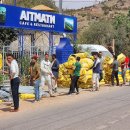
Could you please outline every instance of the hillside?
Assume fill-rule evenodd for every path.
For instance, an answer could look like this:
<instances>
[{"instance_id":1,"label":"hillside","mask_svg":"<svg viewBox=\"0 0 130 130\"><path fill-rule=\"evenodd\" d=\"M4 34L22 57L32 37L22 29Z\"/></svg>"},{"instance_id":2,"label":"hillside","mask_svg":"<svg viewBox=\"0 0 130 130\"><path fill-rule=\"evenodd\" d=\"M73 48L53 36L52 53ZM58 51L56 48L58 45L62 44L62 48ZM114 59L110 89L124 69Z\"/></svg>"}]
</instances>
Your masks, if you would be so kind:
<instances>
[{"instance_id":1,"label":"hillside","mask_svg":"<svg viewBox=\"0 0 130 130\"><path fill-rule=\"evenodd\" d=\"M96 5L89 7L82 8L77 10L64 10L64 13L67 14L76 16L78 19L78 35L81 35L84 30L88 27L91 22L96 21L100 19L112 19L117 15L121 14L121 13L126 15L127 14L130 7L130 0L107 0L105 1L100 3ZM57 9L53 0L17 0L17 5L19 6L31 8L37 5L42 4L43 4L52 8L56 10L58 10ZM9 4L13 4L13 0L5 0L4 3Z\"/></svg>"},{"instance_id":2,"label":"hillside","mask_svg":"<svg viewBox=\"0 0 130 130\"><path fill-rule=\"evenodd\" d=\"M38 5L43 4L47 6L56 10L57 10L57 6L56 8L55 3L53 0L16 0L17 4L17 6L26 7L27 8L31 8ZM3 1L6 5L7 4L13 5L14 4L14 0L5 0Z\"/></svg>"},{"instance_id":3,"label":"hillside","mask_svg":"<svg viewBox=\"0 0 130 130\"><path fill-rule=\"evenodd\" d=\"M88 27L91 22L96 21L100 19L114 19L116 15L123 14L127 15L128 13L129 8L130 10L130 0L107 0L104 2L102 2L96 5L90 7L86 7L81 9L75 10L66 10L65 13L67 13L67 14L76 16L78 19L78 29L79 33L77 34L81 35L84 30Z\"/></svg>"}]
</instances>

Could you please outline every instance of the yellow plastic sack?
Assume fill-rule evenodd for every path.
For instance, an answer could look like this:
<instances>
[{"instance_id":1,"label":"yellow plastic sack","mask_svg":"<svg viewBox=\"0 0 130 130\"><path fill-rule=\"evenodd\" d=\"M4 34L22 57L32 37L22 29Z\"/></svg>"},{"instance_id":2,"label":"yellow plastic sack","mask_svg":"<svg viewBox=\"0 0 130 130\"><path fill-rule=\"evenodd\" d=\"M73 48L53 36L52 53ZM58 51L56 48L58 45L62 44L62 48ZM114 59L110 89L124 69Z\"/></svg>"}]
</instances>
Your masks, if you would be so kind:
<instances>
[{"instance_id":1,"label":"yellow plastic sack","mask_svg":"<svg viewBox=\"0 0 130 130\"><path fill-rule=\"evenodd\" d=\"M119 80L119 83L123 83L123 80Z\"/></svg>"},{"instance_id":2,"label":"yellow plastic sack","mask_svg":"<svg viewBox=\"0 0 130 130\"><path fill-rule=\"evenodd\" d=\"M128 69L127 68L126 74L130 75L128 74L130 74L130 70Z\"/></svg>"},{"instance_id":3,"label":"yellow plastic sack","mask_svg":"<svg viewBox=\"0 0 130 130\"><path fill-rule=\"evenodd\" d=\"M92 76L93 72L92 70L93 69L89 70L88 69L87 74Z\"/></svg>"},{"instance_id":4,"label":"yellow plastic sack","mask_svg":"<svg viewBox=\"0 0 130 130\"><path fill-rule=\"evenodd\" d=\"M112 59L108 56L106 56L103 61L103 64L107 63Z\"/></svg>"},{"instance_id":5,"label":"yellow plastic sack","mask_svg":"<svg viewBox=\"0 0 130 130\"><path fill-rule=\"evenodd\" d=\"M87 73L87 72L85 68L81 68L80 72L80 76L88 74Z\"/></svg>"},{"instance_id":6,"label":"yellow plastic sack","mask_svg":"<svg viewBox=\"0 0 130 130\"><path fill-rule=\"evenodd\" d=\"M122 77L120 76L117 77L119 78L117 79L122 80Z\"/></svg>"},{"instance_id":7,"label":"yellow plastic sack","mask_svg":"<svg viewBox=\"0 0 130 130\"><path fill-rule=\"evenodd\" d=\"M73 54L77 57L80 57L81 59L84 58L88 58L86 57L90 55L86 52L85 53L81 53Z\"/></svg>"},{"instance_id":8,"label":"yellow plastic sack","mask_svg":"<svg viewBox=\"0 0 130 130\"><path fill-rule=\"evenodd\" d=\"M0 100L0 104L1 103L4 101Z\"/></svg>"},{"instance_id":9,"label":"yellow plastic sack","mask_svg":"<svg viewBox=\"0 0 130 130\"><path fill-rule=\"evenodd\" d=\"M76 62L76 58L72 56L69 56L68 61L71 61Z\"/></svg>"},{"instance_id":10,"label":"yellow plastic sack","mask_svg":"<svg viewBox=\"0 0 130 130\"><path fill-rule=\"evenodd\" d=\"M105 85L105 81L102 81L98 84L102 85Z\"/></svg>"},{"instance_id":11,"label":"yellow plastic sack","mask_svg":"<svg viewBox=\"0 0 130 130\"><path fill-rule=\"evenodd\" d=\"M73 69L69 69L67 70L67 74L71 75L70 74L72 75L74 71Z\"/></svg>"},{"instance_id":12,"label":"yellow plastic sack","mask_svg":"<svg viewBox=\"0 0 130 130\"><path fill-rule=\"evenodd\" d=\"M130 76L127 76L127 80L130 81Z\"/></svg>"},{"instance_id":13,"label":"yellow plastic sack","mask_svg":"<svg viewBox=\"0 0 130 130\"><path fill-rule=\"evenodd\" d=\"M92 59L86 58L84 58L80 60L81 65L85 65L83 64L88 65L84 68L91 68L92 67L94 63Z\"/></svg>"},{"instance_id":14,"label":"yellow plastic sack","mask_svg":"<svg viewBox=\"0 0 130 130\"><path fill-rule=\"evenodd\" d=\"M58 83L58 86L61 87L66 88L70 87L71 81L63 81L62 83Z\"/></svg>"},{"instance_id":15,"label":"yellow plastic sack","mask_svg":"<svg viewBox=\"0 0 130 130\"><path fill-rule=\"evenodd\" d=\"M31 99L35 98L35 95L33 94L20 94L20 98L23 99Z\"/></svg>"},{"instance_id":16,"label":"yellow plastic sack","mask_svg":"<svg viewBox=\"0 0 130 130\"><path fill-rule=\"evenodd\" d=\"M64 80L64 76L62 75L60 75L58 79L58 83L59 82Z\"/></svg>"},{"instance_id":17,"label":"yellow plastic sack","mask_svg":"<svg viewBox=\"0 0 130 130\"><path fill-rule=\"evenodd\" d=\"M119 63L120 64L124 62L126 57L122 52L120 55L118 55L117 59Z\"/></svg>"},{"instance_id":18,"label":"yellow plastic sack","mask_svg":"<svg viewBox=\"0 0 130 130\"><path fill-rule=\"evenodd\" d=\"M66 68L71 69L75 63L74 61L70 61L66 62L63 64L65 67Z\"/></svg>"},{"instance_id":19,"label":"yellow plastic sack","mask_svg":"<svg viewBox=\"0 0 130 130\"><path fill-rule=\"evenodd\" d=\"M60 66L59 64L59 73L63 73L65 69L65 67L62 63Z\"/></svg>"},{"instance_id":20,"label":"yellow plastic sack","mask_svg":"<svg viewBox=\"0 0 130 130\"><path fill-rule=\"evenodd\" d=\"M89 64L88 63L84 63L80 65L82 65L82 68L84 68L88 69L89 68Z\"/></svg>"},{"instance_id":21,"label":"yellow plastic sack","mask_svg":"<svg viewBox=\"0 0 130 130\"><path fill-rule=\"evenodd\" d=\"M2 54L0 54L0 69L2 69Z\"/></svg>"},{"instance_id":22,"label":"yellow plastic sack","mask_svg":"<svg viewBox=\"0 0 130 130\"><path fill-rule=\"evenodd\" d=\"M94 61L94 57L92 56L88 57Z\"/></svg>"},{"instance_id":23,"label":"yellow plastic sack","mask_svg":"<svg viewBox=\"0 0 130 130\"><path fill-rule=\"evenodd\" d=\"M83 75L85 76L80 76L79 81L79 82L84 83L86 83L88 79L88 75Z\"/></svg>"},{"instance_id":24,"label":"yellow plastic sack","mask_svg":"<svg viewBox=\"0 0 130 130\"><path fill-rule=\"evenodd\" d=\"M113 62L113 59L111 59L107 62L110 66Z\"/></svg>"}]
</instances>

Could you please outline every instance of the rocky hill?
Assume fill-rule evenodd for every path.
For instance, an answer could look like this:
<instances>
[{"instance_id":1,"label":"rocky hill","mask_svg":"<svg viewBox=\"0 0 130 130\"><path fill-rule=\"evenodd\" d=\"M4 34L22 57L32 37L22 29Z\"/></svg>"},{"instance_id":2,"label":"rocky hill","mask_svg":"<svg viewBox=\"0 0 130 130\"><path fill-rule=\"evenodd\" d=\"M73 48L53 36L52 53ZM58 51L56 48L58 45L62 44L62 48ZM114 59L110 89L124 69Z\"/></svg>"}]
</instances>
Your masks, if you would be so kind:
<instances>
[{"instance_id":1,"label":"rocky hill","mask_svg":"<svg viewBox=\"0 0 130 130\"><path fill-rule=\"evenodd\" d=\"M82 34L83 31L88 27L91 22L96 21L100 19L114 19L116 15L123 14L127 15L128 13L129 8L130 10L130 0L107 0L105 1L100 3L96 5L89 7L82 8L77 10L66 10L65 13L67 13L67 14L76 16L78 19L78 31L79 31L78 33L79 35Z\"/></svg>"}]
</instances>

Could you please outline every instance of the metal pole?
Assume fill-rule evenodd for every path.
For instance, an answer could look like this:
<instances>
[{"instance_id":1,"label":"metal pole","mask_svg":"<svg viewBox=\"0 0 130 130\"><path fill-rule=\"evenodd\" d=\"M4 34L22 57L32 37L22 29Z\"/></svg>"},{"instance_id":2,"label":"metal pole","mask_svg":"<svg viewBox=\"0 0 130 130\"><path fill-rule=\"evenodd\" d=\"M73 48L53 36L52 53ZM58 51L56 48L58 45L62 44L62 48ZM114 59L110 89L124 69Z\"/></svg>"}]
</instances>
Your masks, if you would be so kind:
<instances>
[{"instance_id":1,"label":"metal pole","mask_svg":"<svg viewBox=\"0 0 130 130\"><path fill-rule=\"evenodd\" d=\"M76 43L77 39L77 34L75 34L73 35L74 45L74 54L77 53L77 41Z\"/></svg>"},{"instance_id":2,"label":"metal pole","mask_svg":"<svg viewBox=\"0 0 130 130\"><path fill-rule=\"evenodd\" d=\"M53 35L50 31L49 33L49 54L52 55L53 45Z\"/></svg>"},{"instance_id":3,"label":"metal pole","mask_svg":"<svg viewBox=\"0 0 130 130\"><path fill-rule=\"evenodd\" d=\"M6 55L5 57L5 53L4 49L5 51L5 46L3 46L2 54L3 52L2 56L3 60L2 58L2 65L3 65L2 69L4 72L5 68L5 59ZM2 80L2 84L4 87L4 84L5 76L3 72Z\"/></svg>"},{"instance_id":4,"label":"metal pole","mask_svg":"<svg viewBox=\"0 0 130 130\"><path fill-rule=\"evenodd\" d=\"M14 0L14 6L16 6L16 0Z\"/></svg>"},{"instance_id":5,"label":"metal pole","mask_svg":"<svg viewBox=\"0 0 130 130\"><path fill-rule=\"evenodd\" d=\"M62 10L62 5L63 1L61 0L59 0L59 13L62 14L63 13Z\"/></svg>"}]
</instances>

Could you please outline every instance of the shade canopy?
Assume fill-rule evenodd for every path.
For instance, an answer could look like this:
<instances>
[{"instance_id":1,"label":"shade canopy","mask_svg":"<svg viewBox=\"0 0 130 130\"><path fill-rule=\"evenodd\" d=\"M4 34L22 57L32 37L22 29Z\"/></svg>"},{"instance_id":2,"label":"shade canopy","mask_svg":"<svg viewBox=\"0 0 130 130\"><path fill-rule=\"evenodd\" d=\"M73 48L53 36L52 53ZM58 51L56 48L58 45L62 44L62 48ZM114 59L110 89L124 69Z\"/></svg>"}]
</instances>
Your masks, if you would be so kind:
<instances>
[{"instance_id":1,"label":"shade canopy","mask_svg":"<svg viewBox=\"0 0 130 130\"><path fill-rule=\"evenodd\" d=\"M47 11L54 12L55 10L51 8L44 5L39 5L34 7L31 9L43 11Z\"/></svg>"}]
</instances>

